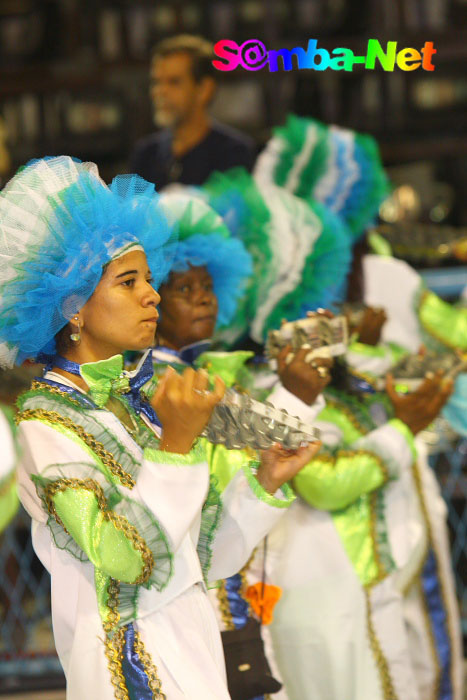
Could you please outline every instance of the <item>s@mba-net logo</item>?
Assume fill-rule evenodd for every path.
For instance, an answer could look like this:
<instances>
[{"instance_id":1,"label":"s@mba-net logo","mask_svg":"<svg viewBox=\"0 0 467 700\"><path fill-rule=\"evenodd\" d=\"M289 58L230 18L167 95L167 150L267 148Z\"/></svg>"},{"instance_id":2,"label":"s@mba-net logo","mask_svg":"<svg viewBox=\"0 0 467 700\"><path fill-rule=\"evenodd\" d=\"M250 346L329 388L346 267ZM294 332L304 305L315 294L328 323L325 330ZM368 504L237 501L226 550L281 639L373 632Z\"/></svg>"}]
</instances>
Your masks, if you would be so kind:
<instances>
[{"instance_id":1,"label":"s@mba-net logo","mask_svg":"<svg viewBox=\"0 0 467 700\"><path fill-rule=\"evenodd\" d=\"M286 72L292 70L295 64L296 68L323 71L327 69L338 71L352 71L355 64L363 64L365 69L374 70L377 64L385 71L394 71L395 67L403 71L413 71L420 68L426 71L434 71L433 56L437 52L432 41L426 41L420 49L410 47L400 48L397 41L387 41L385 48L378 39L368 39L366 54L357 55L350 48L338 47L330 51L324 48L318 47L318 39L309 39L307 49L300 47L289 49L267 50L263 42L257 39L250 39L240 44L230 39L222 39L214 45L214 52L218 59L212 61L214 67L221 71L231 71L239 67L253 72L268 66L269 72L277 72L281 66Z\"/></svg>"}]
</instances>

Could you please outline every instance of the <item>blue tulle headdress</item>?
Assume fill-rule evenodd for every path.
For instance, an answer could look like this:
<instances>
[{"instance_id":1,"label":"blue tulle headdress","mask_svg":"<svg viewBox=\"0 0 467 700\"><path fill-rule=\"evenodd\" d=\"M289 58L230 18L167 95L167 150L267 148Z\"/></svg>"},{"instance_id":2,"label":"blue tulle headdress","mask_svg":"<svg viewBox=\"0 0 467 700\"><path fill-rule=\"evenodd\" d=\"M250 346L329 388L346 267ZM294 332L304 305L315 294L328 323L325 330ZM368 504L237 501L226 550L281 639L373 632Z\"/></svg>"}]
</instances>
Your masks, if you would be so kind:
<instances>
[{"instance_id":1,"label":"blue tulle headdress","mask_svg":"<svg viewBox=\"0 0 467 700\"><path fill-rule=\"evenodd\" d=\"M198 196L181 192L162 194L161 203L168 217L177 226L178 242L172 246L173 256L170 271L176 272L185 271L191 267L205 266L213 281L213 287L218 303L217 327L224 327L232 320L248 280L252 273L252 264L251 257L240 240L233 238L221 217Z\"/></svg>"},{"instance_id":2,"label":"blue tulle headdress","mask_svg":"<svg viewBox=\"0 0 467 700\"><path fill-rule=\"evenodd\" d=\"M20 169L0 194L0 365L9 366L37 356L41 352L53 352L55 348L54 336L86 302L93 293L102 275L104 266L114 258L136 247L145 250L156 288L166 275L171 263L172 228L163 212L153 185L134 175L117 176L108 188L101 179L94 164L80 162L65 155L33 161Z\"/></svg>"}]
</instances>

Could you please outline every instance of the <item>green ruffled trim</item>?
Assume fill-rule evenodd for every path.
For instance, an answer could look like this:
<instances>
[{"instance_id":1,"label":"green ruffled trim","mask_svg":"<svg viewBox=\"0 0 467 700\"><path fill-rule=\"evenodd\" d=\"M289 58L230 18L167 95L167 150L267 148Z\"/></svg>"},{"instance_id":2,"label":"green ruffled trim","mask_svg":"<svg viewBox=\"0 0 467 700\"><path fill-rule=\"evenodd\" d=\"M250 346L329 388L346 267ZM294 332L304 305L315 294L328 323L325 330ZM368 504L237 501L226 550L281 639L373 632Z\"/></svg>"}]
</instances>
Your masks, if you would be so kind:
<instances>
[{"instance_id":1,"label":"green ruffled trim","mask_svg":"<svg viewBox=\"0 0 467 700\"><path fill-rule=\"evenodd\" d=\"M392 418L389 422L389 424L401 433L406 440L408 444L412 454L415 461L418 455L414 436L412 432L408 426L401 420L396 418Z\"/></svg>"},{"instance_id":2,"label":"green ruffled trim","mask_svg":"<svg viewBox=\"0 0 467 700\"><path fill-rule=\"evenodd\" d=\"M188 454L173 453L146 447L143 454L145 459L152 462L163 464L170 464L178 466L187 466L196 465L206 461L206 448L203 440L197 440Z\"/></svg>"},{"instance_id":3,"label":"green ruffled trim","mask_svg":"<svg viewBox=\"0 0 467 700\"><path fill-rule=\"evenodd\" d=\"M249 462L243 465L243 470L249 485L251 489L258 499L271 506L279 508L288 508L295 499L294 493L290 486L286 483L280 488L286 500L279 499L267 492L260 484L256 477L256 471L260 464L259 460L250 460Z\"/></svg>"},{"instance_id":4,"label":"green ruffled trim","mask_svg":"<svg viewBox=\"0 0 467 700\"><path fill-rule=\"evenodd\" d=\"M357 341L349 344L348 349L349 352L353 352L357 354L366 356L367 357L382 358L386 357L387 352L385 348L381 346L374 346L365 344Z\"/></svg>"},{"instance_id":5,"label":"green ruffled trim","mask_svg":"<svg viewBox=\"0 0 467 700\"><path fill-rule=\"evenodd\" d=\"M95 569L94 581L95 581L96 594L99 612L107 634L110 640L118 629L136 620L138 615L138 602L140 587L128 584L124 584L113 579L97 569ZM111 589L114 592L110 594Z\"/></svg>"},{"instance_id":6,"label":"green ruffled trim","mask_svg":"<svg viewBox=\"0 0 467 700\"><path fill-rule=\"evenodd\" d=\"M149 510L142 504L122 495L115 487L102 483L102 479L96 482L102 489L107 505L106 510L110 510L126 519L137 531L152 554L154 563L150 576L142 585L147 589L154 588L161 592L168 584L173 574L173 555L170 549L168 538L161 526ZM57 548L64 550L81 562L89 561L88 556L71 535L57 522L53 516L49 515L47 523ZM78 465L74 462L67 465L50 465L60 470L60 476L51 479L36 475L31 476L46 513L49 513L45 493L46 487L63 478L73 478L73 466L83 466L94 469L94 465ZM126 584L122 582L122 586L126 585L134 588L133 584Z\"/></svg>"},{"instance_id":7,"label":"green ruffled trim","mask_svg":"<svg viewBox=\"0 0 467 700\"><path fill-rule=\"evenodd\" d=\"M380 489L372 493L372 505L375 511L376 518L375 527L375 545L380 563L387 575L395 570L396 566L392 554L389 540L385 510L385 499L383 489Z\"/></svg>"},{"instance_id":8,"label":"green ruffled trim","mask_svg":"<svg viewBox=\"0 0 467 700\"><path fill-rule=\"evenodd\" d=\"M30 391L20 399L20 410L40 410L53 411L70 420L103 445L106 450L111 453L114 459L123 470L135 480L140 467L140 460L133 455L115 436L109 429L101 424L98 419L98 410L85 409L75 405L60 395L53 395L46 391ZM106 468L105 473L108 480L112 483L120 483L118 477ZM85 445L79 436L68 430L68 434L83 445ZM46 418L40 418L41 421L51 425L56 430L58 424L46 420ZM101 461L96 454L96 460L100 465Z\"/></svg>"},{"instance_id":9,"label":"green ruffled trim","mask_svg":"<svg viewBox=\"0 0 467 700\"><path fill-rule=\"evenodd\" d=\"M327 422L337 426L342 432L343 443L347 445L362 437L363 433L359 431L358 427L349 418L339 407L328 403L318 416L316 420Z\"/></svg>"},{"instance_id":10,"label":"green ruffled trim","mask_svg":"<svg viewBox=\"0 0 467 700\"><path fill-rule=\"evenodd\" d=\"M210 478L208 495L202 509L201 524L200 532L198 541L197 550L205 582L208 583L208 575L212 558L212 543L219 525L222 513L222 501L218 487L218 479L211 473Z\"/></svg>"},{"instance_id":11,"label":"green ruffled trim","mask_svg":"<svg viewBox=\"0 0 467 700\"><path fill-rule=\"evenodd\" d=\"M362 435L372 431L376 426L366 405L357 398L345 392L335 389L332 387L327 387L324 394L326 400L331 402L346 415L354 426Z\"/></svg>"}]
</instances>

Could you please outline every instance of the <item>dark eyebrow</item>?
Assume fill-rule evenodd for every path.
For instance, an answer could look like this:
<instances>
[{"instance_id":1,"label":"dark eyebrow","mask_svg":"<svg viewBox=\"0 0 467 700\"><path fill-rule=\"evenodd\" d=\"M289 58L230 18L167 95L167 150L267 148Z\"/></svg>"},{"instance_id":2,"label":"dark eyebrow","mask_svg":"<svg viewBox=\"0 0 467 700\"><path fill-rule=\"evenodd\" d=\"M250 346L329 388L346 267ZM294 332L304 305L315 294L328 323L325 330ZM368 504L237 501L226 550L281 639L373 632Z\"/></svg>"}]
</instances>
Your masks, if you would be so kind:
<instances>
[{"instance_id":1,"label":"dark eyebrow","mask_svg":"<svg viewBox=\"0 0 467 700\"><path fill-rule=\"evenodd\" d=\"M130 271L126 271L117 275L116 274L116 279L130 274L138 274L138 271L136 270L128 270Z\"/></svg>"},{"instance_id":2,"label":"dark eyebrow","mask_svg":"<svg viewBox=\"0 0 467 700\"><path fill-rule=\"evenodd\" d=\"M138 270L130 270L119 274L115 277L116 279L130 274L138 274ZM145 276L151 276L152 274L150 270L148 269L145 274Z\"/></svg>"}]
</instances>

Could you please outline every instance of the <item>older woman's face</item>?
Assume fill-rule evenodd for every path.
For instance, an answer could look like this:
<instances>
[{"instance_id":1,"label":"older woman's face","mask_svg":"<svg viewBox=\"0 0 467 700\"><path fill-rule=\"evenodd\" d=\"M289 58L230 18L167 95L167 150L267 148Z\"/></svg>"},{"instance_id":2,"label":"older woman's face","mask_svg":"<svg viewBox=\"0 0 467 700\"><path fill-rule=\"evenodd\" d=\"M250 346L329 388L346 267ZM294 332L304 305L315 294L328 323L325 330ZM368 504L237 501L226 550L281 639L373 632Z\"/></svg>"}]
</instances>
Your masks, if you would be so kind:
<instances>
[{"instance_id":1,"label":"older woman's face","mask_svg":"<svg viewBox=\"0 0 467 700\"><path fill-rule=\"evenodd\" d=\"M81 325L81 346L91 351L94 356L107 357L129 350L142 350L153 345L156 331L158 315L157 306L160 301L160 296L151 285L151 274L144 251L131 251L108 265L94 293L79 313Z\"/></svg>"},{"instance_id":2,"label":"older woman's face","mask_svg":"<svg viewBox=\"0 0 467 700\"><path fill-rule=\"evenodd\" d=\"M205 266L191 267L185 272L172 272L168 282L160 287L161 302L159 306L161 314L158 331L162 341L172 347L178 349L195 342L209 338L213 335L217 317L218 309L217 299L213 290L212 278Z\"/></svg>"}]
</instances>

